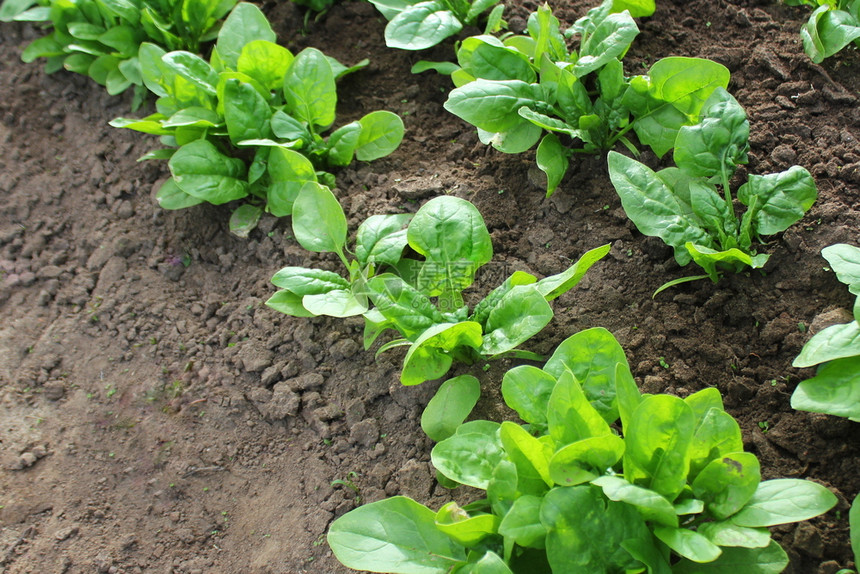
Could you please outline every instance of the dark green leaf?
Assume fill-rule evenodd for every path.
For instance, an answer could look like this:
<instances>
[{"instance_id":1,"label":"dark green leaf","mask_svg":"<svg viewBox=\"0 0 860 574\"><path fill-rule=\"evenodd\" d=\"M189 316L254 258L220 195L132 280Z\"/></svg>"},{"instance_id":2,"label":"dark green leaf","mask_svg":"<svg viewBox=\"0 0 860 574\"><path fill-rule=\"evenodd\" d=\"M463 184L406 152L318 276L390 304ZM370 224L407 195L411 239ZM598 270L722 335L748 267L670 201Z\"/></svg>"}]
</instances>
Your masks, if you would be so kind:
<instances>
[{"instance_id":1,"label":"dark green leaf","mask_svg":"<svg viewBox=\"0 0 860 574\"><path fill-rule=\"evenodd\" d=\"M208 140L198 140L181 147L171 158L168 163L175 182L187 194L217 205L247 196L246 168L242 160L224 155Z\"/></svg>"}]
</instances>

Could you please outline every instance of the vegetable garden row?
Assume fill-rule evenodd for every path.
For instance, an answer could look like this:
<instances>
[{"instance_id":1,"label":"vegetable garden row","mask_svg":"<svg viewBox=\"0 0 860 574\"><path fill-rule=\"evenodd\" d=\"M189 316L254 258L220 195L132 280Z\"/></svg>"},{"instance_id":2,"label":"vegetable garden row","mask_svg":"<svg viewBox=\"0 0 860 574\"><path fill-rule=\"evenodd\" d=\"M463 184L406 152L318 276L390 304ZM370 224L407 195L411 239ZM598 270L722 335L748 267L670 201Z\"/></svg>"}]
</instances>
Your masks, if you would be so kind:
<instances>
[{"instance_id":1,"label":"vegetable garden row","mask_svg":"<svg viewBox=\"0 0 860 574\"><path fill-rule=\"evenodd\" d=\"M294 54L279 44L262 10L249 3L191 1L142 5L117 1L4 1L0 19L49 22L53 31L24 50L24 60L47 57L49 71L63 68L88 75L115 94L133 88L135 109L154 96L156 112L143 118L116 118L110 125L158 136L164 146L140 159L167 161L171 176L156 193L161 208L176 210L204 203L231 204L230 231L247 238L265 214L290 218L294 238L305 251L336 254L343 272L290 266L276 273L268 306L293 317L364 317L364 349L406 349L399 380L407 386L445 377L456 361L470 365L507 358L541 362L546 358L521 348L553 320L552 301L573 288L610 252L610 245L592 248L561 273L542 278L516 270L470 309L463 294L494 255L491 234L472 203L447 194L430 200L413 214L373 214L359 225L350 244L347 217L334 192L338 169L356 160L374 161L395 152L404 137L404 121L391 111L374 111L336 129L337 81L368 64L346 65L311 47ZM446 381L424 411L420 425L436 444L431 455L440 485L467 485L487 492L476 501L447 504L436 512L400 495L357 508L332 523L327 542L347 567L383 572L724 572L743 563L745 572L783 572L789 556L771 537L768 527L810 519L834 507L837 497L813 480L763 479L758 458L745 450L739 424L725 411L720 391L710 387L684 397L639 392L621 345L606 329L589 328L564 340L542 366L515 366L502 378L501 396L524 424L467 419L480 396L479 380L465 374ZM665 282L653 296L684 283L764 268L769 259L764 242L799 222L817 199L816 183L807 169L796 165L778 173L736 175L748 161L751 133L746 111L729 92L730 70L708 59L673 56L657 60L641 75L626 75L623 59L640 30L634 18L653 14L653 2L607 0L564 31L548 5L531 12L523 34L506 33L503 9L494 2L373 2L389 22L384 36L390 47L414 50L429 48L481 20L486 31L456 43L456 62L418 61L412 72L448 74L454 85L443 107L477 128L479 141L509 155L534 151L548 197L560 192L567 173L582 155L607 153L608 174L626 214L642 234L661 238L681 267L694 262L705 272ZM827 264L856 299L852 322L831 325L813 335L794 362L794 367L820 366L816 375L798 385L791 400L795 408L860 420L860 247L839 243L822 251ZM860 2L818 7L803 31L803 46L814 61L829 57L860 37ZM655 171L644 163L643 150L659 159L671 156L674 166ZM860 551L860 506L851 510L853 550ZM388 330L400 335L379 345ZM200 49L214 41L207 60Z\"/></svg>"}]
</instances>

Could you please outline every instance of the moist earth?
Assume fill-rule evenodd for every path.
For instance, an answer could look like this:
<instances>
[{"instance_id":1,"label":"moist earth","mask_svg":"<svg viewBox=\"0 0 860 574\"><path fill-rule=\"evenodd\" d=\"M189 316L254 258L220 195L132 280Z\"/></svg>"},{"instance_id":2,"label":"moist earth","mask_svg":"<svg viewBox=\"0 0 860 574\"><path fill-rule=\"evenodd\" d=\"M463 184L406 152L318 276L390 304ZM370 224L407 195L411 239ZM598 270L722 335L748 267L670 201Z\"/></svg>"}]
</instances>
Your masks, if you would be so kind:
<instances>
[{"instance_id":1,"label":"moist earth","mask_svg":"<svg viewBox=\"0 0 860 574\"><path fill-rule=\"evenodd\" d=\"M345 573L324 541L330 522L358 505L402 493L432 507L477 496L464 487L451 491L438 486L428 457L433 443L420 431L419 416L439 382L404 388L398 381L402 353L375 354L361 349L361 319L291 318L262 305L275 289L268 280L281 266L298 265L338 269L338 261L302 250L292 237L289 218L265 217L247 240L228 234L229 208L203 205L172 213L156 206L153 193L168 175L164 162L135 162L158 144L154 138L107 126L113 117L130 115L130 96L112 97L86 78L20 63L21 49L42 33L27 24L0 25L0 312L0 572ZM414 61L452 59L451 42L420 54L389 50L383 43L384 20L368 2L342 2L303 27L304 11L286 0L262 5L283 44L295 51L312 45L348 64L369 57L371 65L341 82L338 126L379 108L400 113L408 129L402 147L385 159L340 170L336 190L353 230L369 214L415 212L425 199L444 193L469 199L480 209L492 234L495 256L470 293L477 299L515 269L546 276L561 271L587 250L609 242L613 248L576 289L555 301L555 320L527 348L545 354L578 330L602 325L618 337L643 392L684 395L715 386L742 427L745 448L760 457L764 478L808 478L829 487L840 499L834 510L809 522L773 529L792 561L787 572L831 574L852 564L846 510L860 488L860 427L844 419L791 410L791 391L813 371L793 369L790 363L813 332L846 319L852 300L819 253L837 241L857 244L860 219L860 163L857 52L849 48L818 67L803 54L798 31L810 10L767 1L661 0L625 59L628 74L639 73L659 58L675 55L711 58L732 70L730 90L749 113L752 151L744 173L770 173L798 163L813 172L820 196L803 220L762 247L772 257L764 270L685 284L651 297L660 284L697 272L679 267L662 241L642 236L626 218L608 178L603 155L575 161L559 190L548 200L532 153L505 155L480 144L473 128L441 108L451 84L445 76L409 74ZM483 395L474 416L499 420L514 418L497 392L503 375L515 362L500 361L454 369L480 378ZM565 28L594 4L570 0L552 6ZM510 28L520 32L537 2L507 2Z\"/></svg>"}]
</instances>

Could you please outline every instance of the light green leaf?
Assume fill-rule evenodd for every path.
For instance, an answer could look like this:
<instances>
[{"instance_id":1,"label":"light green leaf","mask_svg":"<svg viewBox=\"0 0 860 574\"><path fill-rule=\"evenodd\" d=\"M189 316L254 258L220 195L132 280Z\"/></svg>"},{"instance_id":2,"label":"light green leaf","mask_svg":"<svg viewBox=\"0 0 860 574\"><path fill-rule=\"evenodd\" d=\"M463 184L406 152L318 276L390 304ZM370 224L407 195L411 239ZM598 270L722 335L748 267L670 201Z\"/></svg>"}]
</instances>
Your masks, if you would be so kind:
<instances>
[{"instance_id":1,"label":"light green leaf","mask_svg":"<svg viewBox=\"0 0 860 574\"><path fill-rule=\"evenodd\" d=\"M346 241L347 229L346 218L338 201L330 189L313 181L309 181L304 183L293 205L292 212L292 226L295 237L301 246L309 251L318 252L332 252L341 253Z\"/></svg>"},{"instance_id":2,"label":"light green leaf","mask_svg":"<svg viewBox=\"0 0 860 574\"><path fill-rule=\"evenodd\" d=\"M327 541L338 560L346 566L353 569L395 572L403 574L445 574L453 565L465 561L465 550L437 528L435 522L435 513L411 499L398 496L362 506L337 519L331 526L327 535Z\"/></svg>"},{"instance_id":3,"label":"light green leaf","mask_svg":"<svg viewBox=\"0 0 860 574\"><path fill-rule=\"evenodd\" d=\"M315 48L306 48L297 55L290 65L284 80L284 94L290 114L322 131L334 123L337 101L335 78L326 56Z\"/></svg>"},{"instance_id":4,"label":"light green leaf","mask_svg":"<svg viewBox=\"0 0 860 574\"><path fill-rule=\"evenodd\" d=\"M294 202L307 182L316 182L317 178L313 164L305 156L295 151L278 146L272 147L269 155L267 169L269 174L270 182L267 192L267 209L274 215L279 217L290 215L293 211ZM317 211L313 216L320 215ZM329 200L328 204L333 205Z\"/></svg>"},{"instance_id":5,"label":"light green leaf","mask_svg":"<svg viewBox=\"0 0 860 574\"><path fill-rule=\"evenodd\" d=\"M822 255L828 262L835 273L839 281L849 286L849 292L856 295L860 295L860 248L846 244L835 244L822 249Z\"/></svg>"},{"instance_id":6,"label":"light green leaf","mask_svg":"<svg viewBox=\"0 0 860 574\"><path fill-rule=\"evenodd\" d=\"M750 175L747 183L739 188L737 194L738 200L750 208L753 231L758 235L769 235L783 231L803 217L817 198L817 189L813 178L805 168L793 165L789 170L779 173L762 176Z\"/></svg>"},{"instance_id":7,"label":"light green leaf","mask_svg":"<svg viewBox=\"0 0 860 574\"><path fill-rule=\"evenodd\" d=\"M500 518L492 514L480 514L472 517L456 503L452 501L442 506L436 515L435 522L438 529L447 535L458 544L469 547L477 545L484 538L497 532Z\"/></svg>"},{"instance_id":8,"label":"light green leaf","mask_svg":"<svg viewBox=\"0 0 860 574\"><path fill-rule=\"evenodd\" d=\"M431 451L432 465L445 476L459 483L487 490L490 480L497 465L504 459L505 455L499 434L500 425L496 423L477 425L467 423L459 428L456 434L436 444Z\"/></svg>"},{"instance_id":9,"label":"light green leaf","mask_svg":"<svg viewBox=\"0 0 860 574\"><path fill-rule=\"evenodd\" d=\"M228 69L237 70L239 58L244 47L254 40L263 40L274 43L276 40L276 36L271 27L268 20L259 8L253 4L246 2L240 2L232 10L223 24L219 33L216 45L217 52Z\"/></svg>"},{"instance_id":10,"label":"light green leaf","mask_svg":"<svg viewBox=\"0 0 860 574\"><path fill-rule=\"evenodd\" d=\"M415 4L407 7L391 19L385 29L385 39L387 47L408 50L421 50L434 46L446 38L455 34L462 29L462 24L454 13L447 9L441 1L432 0Z\"/></svg>"},{"instance_id":11,"label":"light green leaf","mask_svg":"<svg viewBox=\"0 0 860 574\"><path fill-rule=\"evenodd\" d=\"M552 320L553 311L543 296L534 285L522 285L514 287L503 296L490 312L485 325L483 343L480 350L482 355L496 355L512 350L536 334Z\"/></svg>"},{"instance_id":12,"label":"light green leaf","mask_svg":"<svg viewBox=\"0 0 860 574\"><path fill-rule=\"evenodd\" d=\"M826 488L811 481L795 479L777 479L761 482L753 496L742 510L730 518L732 522L740 526L753 527L766 527L806 520L824 513L835 505L837 501L836 496Z\"/></svg>"},{"instance_id":13,"label":"light green leaf","mask_svg":"<svg viewBox=\"0 0 860 574\"><path fill-rule=\"evenodd\" d=\"M619 502L624 502L635 507L646 521L654 522L665 527L678 528L678 517L674 508L668 500L656 492L632 484L618 476L601 476L591 482L603 489L604 494L611 500Z\"/></svg>"},{"instance_id":14,"label":"light green leaf","mask_svg":"<svg viewBox=\"0 0 860 574\"><path fill-rule=\"evenodd\" d=\"M821 367L814 377L801 382L792 394L791 403L792 408L799 410L824 413L832 415L846 417L856 421L860 420L860 355L852 357L832 360Z\"/></svg>"},{"instance_id":15,"label":"light green leaf","mask_svg":"<svg viewBox=\"0 0 860 574\"><path fill-rule=\"evenodd\" d=\"M833 325L824 329L815 335L805 344L797 358L793 361L792 366L801 368L810 367L824 362L853 357L860 355L860 323L855 322Z\"/></svg>"},{"instance_id":16,"label":"light green leaf","mask_svg":"<svg viewBox=\"0 0 860 574\"><path fill-rule=\"evenodd\" d=\"M619 461L623 455L625 449L624 440L615 435L609 434L583 439L564 446L557 450L550 460L549 468L552 481L561 486L572 486L584 482L591 481L600 476Z\"/></svg>"},{"instance_id":17,"label":"light green leaf","mask_svg":"<svg viewBox=\"0 0 860 574\"><path fill-rule=\"evenodd\" d=\"M614 422L619 415L615 399L616 385L616 364L627 366L626 356L621 346L610 332L602 328L592 328L580 332L568 338L560 344L545 365L544 370L555 377L560 378L564 372L569 370L575 377L581 386L589 402L600 414L606 422Z\"/></svg>"},{"instance_id":18,"label":"light green leaf","mask_svg":"<svg viewBox=\"0 0 860 574\"><path fill-rule=\"evenodd\" d=\"M546 535L546 530L540 520L541 497L530 495L522 495L514 501L510 509L504 516L498 528L499 534L511 539L517 544L523 547L542 548L544 539Z\"/></svg>"},{"instance_id":19,"label":"light green leaf","mask_svg":"<svg viewBox=\"0 0 860 574\"><path fill-rule=\"evenodd\" d=\"M557 448L589 438L606 436L612 434L609 426L596 409L590 404L577 379L570 370L566 370L561 373L551 395L547 408L547 417L549 433L555 443Z\"/></svg>"},{"instance_id":20,"label":"light green leaf","mask_svg":"<svg viewBox=\"0 0 860 574\"><path fill-rule=\"evenodd\" d=\"M491 81L479 79L452 90L444 106L446 110L477 127L490 132L506 132L527 121L519 115L519 111L523 106L532 107L538 102L544 101L544 95L541 86L537 84L530 84L519 80Z\"/></svg>"},{"instance_id":21,"label":"light green leaf","mask_svg":"<svg viewBox=\"0 0 860 574\"><path fill-rule=\"evenodd\" d=\"M654 535L681 556L697 563L713 562L721 555L722 551L719 547L702 535L694 531L683 528L654 527Z\"/></svg>"},{"instance_id":22,"label":"light green leaf","mask_svg":"<svg viewBox=\"0 0 860 574\"><path fill-rule=\"evenodd\" d=\"M269 307L284 314L297 317L313 317L314 315L302 306L302 297L286 290L279 290L264 303Z\"/></svg>"},{"instance_id":23,"label":"light green leaf","mask_svg":"<svg viewBox=\"0 0 860 574\"><path fill-rule=\"evenodd\" d=\"M384 111L374 111L361 118L358 122L362 126L355 150L356 158L361 161L371 161L388 155L398 148L404 135L404 124L400 117L392 112Z\"/></svg>"},{"instance_id":24,"label":"light green leaf","mask_svg":"<svg viewBox=\"0 0 860 574\"><path fill-rule=\"evenodd\" d=\"M421 429L433 440L439 442L453 435L460 424L464 421L476 404L480 396L480 383L476 378L469 375L462 375L448 380L442 384L434 396L428 403L421 416Z\"/></svg>"},{"instance_id":25,"label":"light green leaf","mask_svg":"<svg viewBox=\"0 0 860 574\"><path fill-rule=\"evenodd\" d=\"M632 416L632 420L625 430L626 451L624 461L625 478L632 483L644 486L661 494L672 502L685 487L691 458L689 450L696 422L692 409L681 399L668 395L653 395L643 399Z\"/></svg>"},{"instance_id":26,"label":"light green leaf","mask_svg":"<svg viewBox=\"0 0 860 574\"><path fill-rule=\"evenodd\" d=\"M546 411L548 402L556 383L556 378L542 370L530 365L521 365L507 371L503 378L501 389L505 403L511 408L516 411L521 419L528 423L543 425L547 424Z\"/></svg>"},{"instance_id":27,"label":"light green leaf","mask_svg":"<svg viewBox=\"0 0 860 574\"><path fill-rule=\"evenodd\" d=\"M729 520L720 522L708 522L701 524L698 528L698 532L706 537L717 546L730 547L761 548L767 547L771 543L770 532L764 528L750 528L738 526L734 524Z\"/></svg>"},{"instance_id":28,"label":"light green leaf","mask_svg":"<svg viewBox=\"0 0 860 574\"><path fill-rule=\"evenodd\" d=\"M159 189L156 195L156 200L161 208L171 210L183 209L189 207L202 203L204 200L190 195L184 192L175 182L173 178L169 178Z\"/></svg>"},{"instance_id":29,"label":"light green leaf","mask_svg":"<svg viewBox=\"0 0 860 574\"><path fill-rule=\"evenodd\" d=\"M287 49L273 42L265 40L253 40L242 47L237 62L237 71L248 75L270 90L275 90L283 85L284 78L293 59L292 53Z\"/></svg>"},{"instance_id":30,"label":"light green leaf","mask_svg":"<svg viewBox=\"0 0 860 574\"><path fill-rule=\"evenodd\" d=\"M243 140L260 139L265 139L270 136L268 119L272 112L268 103L252 85L234 79L226 80L223 91L222 101L224 108L224 118L230 139L235 145Z\"/></svg>"},{"instance_id":31,"label":"light green leaf","mask_svg":"<svg viewBox=\"0 0 860 574\"><path fill-rule=\"evenodd\" d=\"M529 434L523 427L509 421L501 423L500 435L507 457L517 467L518 485L518 490L524 494L541 495L553 484L549 471L549 457L551 453L543 442Z\"/></svg>"},{"instance_id":32,"label":"light green leaf","mask_svg":"<svg viewBox=\"0 0 860 574\"><path fill-rule=\"evenodd\" d=\"M406 226L412 218L412 214L393 214L391 215L375 215L368 218L359 226L356 236L355 248L356 260L363 266L369 263L395 265L400 261L403 250L407 246L406 231Z\"/></svg>"},{"instance_id":33,"label":"light green leaf","mask_svg":"<svg viewBox=\"0 0 860 574\"><path fill-rule=\"evenodd\" d=\"M461 347L479 348L481 344L481 325L470 320L458 323L443 323L432 326L418 337L405 356L400 378L403 385L412 385L439 378L448 372L453 361L452 352Z\"/></svg>"},{"instance_id":34,"label":"light green leaf","mask_svg":"<svg viewBox=\"0 0 860 574\"><path fill-rule=\"evenodd\" d=\"M707 512L719 521L727 518L742 508L750 499L754 495L761 480L760 465L758 459L752 453L736 452L727 454L710 462L696 477L691 486L695 497L705 502Z\"/></svg>"},{"instance_id":35,"label":"light green leaf","mask_svg":"<svg viewBox=\"0 0 860 574\"><path fill-rule=\"evenodd\" d=\"M609 253L611 246L607 244L588 251L579 258L576 262L563 272L540 280L537 285L538 290L543 294L547 301L553 300L576 286L590 268L607 254Z\"/></svg>"},{"instance_id":36,"label":"light green leaf","mask_svg":"<svg viewBox=\"0 0 860 574\"><path fill-rule=\"evenodd\" d=\"M432 199L419 209L408 227L407 236L409 245L427 260L420 269L416 286L430 296L442 295L446 298L455 297L472 283L476 270L492 258L492 243L483 219L475 207L467 201L453 196L443 196ZM442 309L449 312L454 309Z\"/></svg>"}]
</instances>

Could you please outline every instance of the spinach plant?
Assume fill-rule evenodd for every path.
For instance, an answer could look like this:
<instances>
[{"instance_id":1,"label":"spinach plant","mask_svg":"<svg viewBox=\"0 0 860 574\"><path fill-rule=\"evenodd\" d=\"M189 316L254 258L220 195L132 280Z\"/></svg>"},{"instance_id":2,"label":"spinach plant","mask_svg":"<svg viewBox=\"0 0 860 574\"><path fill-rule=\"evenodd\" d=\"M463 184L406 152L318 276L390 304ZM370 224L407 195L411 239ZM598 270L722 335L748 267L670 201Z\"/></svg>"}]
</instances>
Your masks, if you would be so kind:
<instances>
[{"instance_id":1,"label":"spinach plant","mask_svg":"<svg viewBox=\"0 0 860 574\"><path fill-rule=\"evenodd\" d=\"M725 67L709 60L677 57L665 58L655 63L644 76L625 77L621 60L639 31L629 11L613 12L618 6L607 0L563 33L548 6L544 5L529 17L527 36L511 36L503 40L487 35L466 38L458 50L458 67L451 73L455 86L444 105L447 110L477 127L481 141L505 153L522 153L537 144L536 163L547 175L547 195L552 194L564 177L573 153L593 153L612 148L619 142L636 151L627 136L632 129L642 144L650 146L660 157L672 148L679 129L696 121L703 104L716 87L727 87L730 75ZM569 51L565 38L580 38L578 51ZM425 63L415 71L431 66L446 73L451 70Z\"/></svg>"},{"instance_id":2,"label":"spinach plant","mask_svg":"<svg viewBox=\"0 0 860 574\"><path fill-rule=\"evenodd\" d=\"M275 42L275 35L262 12L253 4L241 3L233 10L220 31L209 62L187 51L166 52L155 44L143 43L139 53L143 83L158 96L156 113L142 119L116 118L111 125L161 136L161 142L170 147L146 154L142 159L167 159L172 177L158 190L157 199L164 209L182 209L205 201L216 205L247 198L247 203L235 211L230 230L244 237L255 226L264 209L276 216L290 215L294 199L305 182L322 182L334 186L334 176L324 170L349 164L354 157L366 162L389 154L399 146L404 130L401 118L388 111L374 111L323 136L334 124L337 99L336 79L367 64L366 60L350 69L310 47L295 55Z\"/></svg>"},{"instance_id":3,"label":"spinach plant","mask_svg":"<svg viewBox=\"0 0 860 574\"><path fill-rule=\"evenodd\" d=\"M466 25L475 25L486 11L492 9L486 23L486 33L496 32L504 26L502 18L504 7L498 0L369 0L389 22L385 29L385 40L388 47L409 50L420 50L432 47L458 32Z\"/></svg>"},{"instance_id":4,"label":"spinach plant","mask_svg":"<svg viewBox=\"0 0 860 574\"><path fill-rule=\"evenodd\" d=\"M791 396L791 404L794 409L843 416L860 423L860 248L845 244L836 244L822 249L822 254L840 281L848 285L849 292L857 296L853 307L854 321L849 323L833 325L814 335L804 346L799 355L793 362L794 367L809 367L821 365L813 378L801 382Z\"/></svg>"},{"instance_id":5,"label":"spinach plant","mask_svg":"<svg viewBox=\"0 0 860 574\"><path fill-rule=\"evenodd\" d=\"M792 6L807 5L815 8L806 24L802 27L800 32L805 52L814 63L821 63L824 59L836 54L851 43L860 46L860 0L786 0L785 3Z\"/></svg>"},{"instance_id":6,"label":"spinach plant","mask_svg":"<svg viewBox=\"0 0 860 574\"><path fill-rule=\"evenodd\" d=\"M48 73L63 69L89 76L114 96L135 85L134 109L140 106L146 93L137 54L141 44L148 41L170 50L187 50L199 54L203 42L213 40L223 19L236 3L234 0L5 0L0 8L0 21L20 21L43 22L52 29L51 33L30 43L21 54L26 63L42 57L47 58L46 69Z\"/></svg>"},{"instance_id":7,"label":"spinach plant","mask_svg":"<svg viewBox=\"0 0 860 574\"><path fill-rule=\"evenodd\" d=\"M438 472L449 480L485 491L485 497L462 507L452 501L436 512L402 495L359 507L333 522L327 539L338 560L350 568L390 573L461 573L640 572L685 574L732 571L742 564L744 574L781 572L788 564L787 554L771 537L767 527L813 518L833 507L838 499L827 488L810 481L794 479L762 480L757 456L743 451L742 433L736 421L724 410L719 390L710 387L682 399L671 395L642 395L637 388L620 345L608 331L598 328L580 332L562 343L543 369L524 365L506 373L502 386L503 399L527 424L478 420L467 422L433 448L431 458Z\"/></svg>"},{"instance_id":8,"label":"spinach plant","mask_svg":"<svg viewBox=\"0 0 860 574\"><path fill-rule=\"evenodd\" d=\"M661 289L683 282L708 277L716 283L722 270L738 272L748 267L761 268L770 256L756 253L752 243L763 236L781 232L800 219L817 198L815 182L805 168L794 166L784 172L765 175L752 175L737 191L737 199L748 208L740 219L736 216L730 181L738 165L747 163L749 127L744 110L728 92L719 87L702 107L699 124L680 127L674 147L674 160L677 167L664 169L656 173L640 162L611 151L608 160L610 177L627 215L642 233L659 237L674 248L675 259L682 266L694 261L708 273L667 283Z\"/></svg>"},{"instance_id":9,"label":"spinach plant","mask_svg":"<svg viewBox=\"0 0 860 574\"><path fill-rule=\"evenodd\" d=\"M399 346L408 346L400 378L408 386L444 376L455 360L468 363L518 352L516 348L540 331L554 317L549 302L574 287L590 267L609 252L608 244L589 251L562 273L539 280L528 272L516 271L470 310L461 293L472 285L477 270L492 259L491 239L479 211L468 201L447 195L430 200L413 215L370 216L357 230L353 260L346 259L346 219L331 191L317 184L305 184L293 207L293 231L298 242L309 251L336 253L348 271L348 279L330 271L292 267L281 269L271 280L280 289L265 303L276 310L295 316L365 316L364 343L367 349L388 329L396 330L401 337L382 346L379 352ZM403 254L407 245L420 259Z\"/></svg>"}]
</instances>

